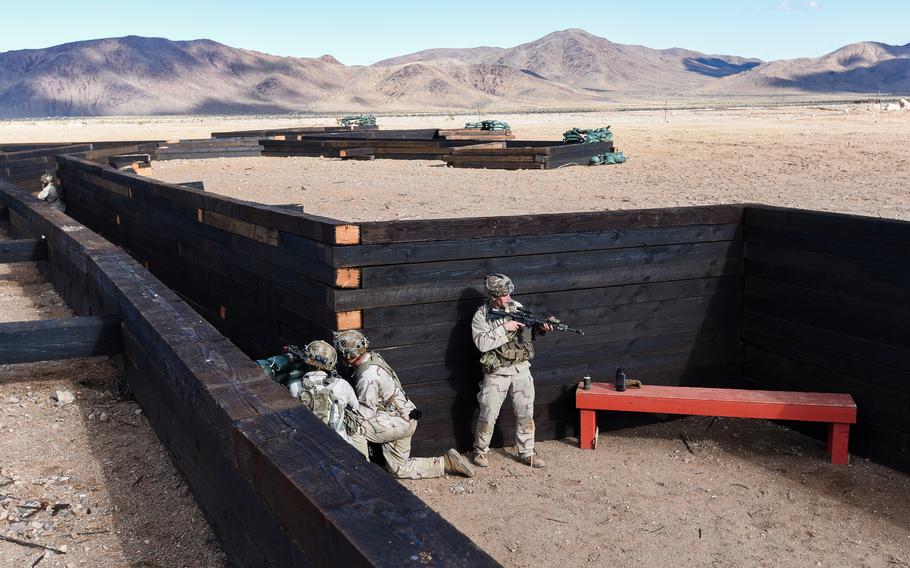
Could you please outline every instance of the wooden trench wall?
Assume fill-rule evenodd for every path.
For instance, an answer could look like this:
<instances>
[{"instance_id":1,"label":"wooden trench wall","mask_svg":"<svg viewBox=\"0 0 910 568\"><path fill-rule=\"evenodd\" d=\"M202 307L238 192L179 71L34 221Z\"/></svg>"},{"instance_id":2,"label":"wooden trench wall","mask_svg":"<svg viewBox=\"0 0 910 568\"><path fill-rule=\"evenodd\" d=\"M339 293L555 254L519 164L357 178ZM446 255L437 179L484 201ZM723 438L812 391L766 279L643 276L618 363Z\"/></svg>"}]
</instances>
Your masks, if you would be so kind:
<instances>
[{"instance_id":1,"label":"wooden trench wall","mask_svg":"<svg viewBox=\"0 0 910 568\"><path fill-rule=\"evenodd\" d=\"M850 450L903 471L910 471L910 226L908 222L829 213L749 206L744 210L745 280L742 333L746 348L744 374L750 385L757 388L851 393L858 406L858 424L851 429ZM811 433L821 436L819 429L809 429Z\"/></svg>"},{"instance_id":2,"label":"wooden trench wall","mask_svg":"<svg viewBox=\"0 0 910 568\"><path fill-rule=\"evenodd\" d=\"M127 253L69 217L58 212L20 188L0 178L0 217L7 217L13 238L45 238L48 258L38 266L78 315L106 315L120 318L124 348L124 375L154 429L185 477L232 565L252 567L325 566L407 566L412 565L493 566L497 563L411 493L329 431L281 387L264 376L260 368ZM79 190L71 188L75 212L79 211Z\"/></svg>"},{"instance_id":3,"label":"wooden trench wall","mask_svg":"<svg viewBox=\"0 0 910 568\"><path fill-rule=\"evenodd\" d=\"M743 272L740 206L715 206L674 209L446 220L346 223L223 197L116 171L75 157L60 156L58 169L71 215L124 248L254 359L277 353L285 342L304 343L316 338L331 339L332 330L360 328L398 372L409 395L425 413L413 442L416 454L438 453L451 446L469 450L480 375L479 355L470 338L470 318L484 299L479 288L486 273L503 272L515 279L516 297L531 309L552 311L586 335L552 333L539 340L533 370L537 392L536 421L538 440L574 435L577 425L572 389L586 372L597 380L612 380L615 368L625 366L630 376L655 384L737 384L744 355L740 335ZM494 434L494 444L512 444L514 420L508 402Z\"/></svg>"}]
</instances>

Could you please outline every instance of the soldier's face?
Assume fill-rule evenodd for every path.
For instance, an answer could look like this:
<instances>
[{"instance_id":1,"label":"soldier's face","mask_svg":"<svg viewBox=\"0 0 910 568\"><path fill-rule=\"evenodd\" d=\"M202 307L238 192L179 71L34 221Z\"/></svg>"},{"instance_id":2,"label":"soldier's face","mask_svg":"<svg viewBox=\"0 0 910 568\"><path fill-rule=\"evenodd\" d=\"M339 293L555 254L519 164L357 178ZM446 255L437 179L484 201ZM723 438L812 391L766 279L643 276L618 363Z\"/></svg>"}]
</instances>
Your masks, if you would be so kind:
<instances>
[{"instance_id":1,"label":"soldier's face","mask_svg":"<svg viewBox=\"0 0 910 568\"><path fill-rule=\"evenodd\" d=\"M503 309L508 305L511 300L511 296L508 295L501 296L491 297L491 305L496 309Z\"/></svg>"}]
</instances>

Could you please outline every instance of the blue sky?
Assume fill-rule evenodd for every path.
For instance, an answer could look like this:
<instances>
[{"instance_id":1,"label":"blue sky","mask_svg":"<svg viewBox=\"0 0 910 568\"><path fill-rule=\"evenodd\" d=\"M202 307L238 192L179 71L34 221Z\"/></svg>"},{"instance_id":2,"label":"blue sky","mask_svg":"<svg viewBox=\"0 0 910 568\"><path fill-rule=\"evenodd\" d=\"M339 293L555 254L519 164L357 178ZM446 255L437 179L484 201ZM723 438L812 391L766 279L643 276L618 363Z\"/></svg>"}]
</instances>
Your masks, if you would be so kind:
<instances>
[{"instance_id":1,"label":"blue sky","mask_svg":"<svg viewBox=\"0 0 910 568\"><path fill-rule=\"evenodd\" d=\"M766 60L819 56L847 44L866 40L902 45L910 42L910 0L847 0L658 1L503 1L458 0L454 2L385 1L287 2L280 0L261 1L157 0L149 4L107 1L29 1L2 0L0 15L0 51L37 48L75 41L127 35L164 37L175 40L207 38L235 47L285 56L316 57L329 52L345 64L368 64L389 57L435 47L515 46L561 29L580 28L615 42L659 48L682 47L708 53L756 57Z\"/></svg>"}]
</instances>

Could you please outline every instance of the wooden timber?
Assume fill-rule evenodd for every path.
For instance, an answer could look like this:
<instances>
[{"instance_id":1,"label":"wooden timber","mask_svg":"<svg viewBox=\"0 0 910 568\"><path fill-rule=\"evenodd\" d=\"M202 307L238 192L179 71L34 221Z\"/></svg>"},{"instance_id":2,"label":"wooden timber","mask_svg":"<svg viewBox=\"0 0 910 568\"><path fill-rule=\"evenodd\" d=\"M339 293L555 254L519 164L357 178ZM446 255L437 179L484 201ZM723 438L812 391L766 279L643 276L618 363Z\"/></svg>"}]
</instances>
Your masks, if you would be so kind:
<instances>
[{"instance_id":1,"label":"wooden timber","mask_svg":"<svg viewBox=\"0 0 910 568\"><path fill-rule=\"evenodd\" d=\"M122 346L120 322L117 317L78 317L72 318L18 322L0 323L0 364L8 364L117 354L122 353Z\"/></svg>"},{"instance_id":2,"label":"wooden timber","mask_svg":"<svg viewBox=\"0 0 910 568\"><path fill-rule=\"evenodd\" d=\"M910 374L910 345L906 318L910 317L910 223L839 214L757 206L744 209L745 269L742 335L747 345L745 377L753 385L790 390L824 390L849 393L857 400L860 418L851 438L851 448L899 469L910 470Z\"/></svg>"},{"instance_id":3,"label":"wooden timber","mask_svg":"<svg viewBox=\"0 0 910 568\"><path fill-rule=\"evenodd\" d=\"M429 557L446 566L495 566L495 562L402 486L329 431L281 387L266 378L259 368L159 281L118 248L19 189L0 180L0 202L11 209L15 237L45 235L51 253L43 270L76 312L116 316L109 326L122 333L125 356L125 373L147 417L177 463L233 566L334 566L340 561L349 566L399 566L413 564L413 558ZM68 325L84 324L87 320L77 318ZM112 192L116 199L131 199ZM61 325L44 323L54 329Z\"/></svg>"},{"instance_id":4,"label":"wooden timber","mask_svg":"<svg viewBox=\"0 0 910 568\"><path fill-rule=\"evenodd\" d=\"M0 240L0 264L6 263L30 261L43 260L47 259L47 247L46 242L42 239L22 239L18 240Z\"/></svg>"}]
</instances>

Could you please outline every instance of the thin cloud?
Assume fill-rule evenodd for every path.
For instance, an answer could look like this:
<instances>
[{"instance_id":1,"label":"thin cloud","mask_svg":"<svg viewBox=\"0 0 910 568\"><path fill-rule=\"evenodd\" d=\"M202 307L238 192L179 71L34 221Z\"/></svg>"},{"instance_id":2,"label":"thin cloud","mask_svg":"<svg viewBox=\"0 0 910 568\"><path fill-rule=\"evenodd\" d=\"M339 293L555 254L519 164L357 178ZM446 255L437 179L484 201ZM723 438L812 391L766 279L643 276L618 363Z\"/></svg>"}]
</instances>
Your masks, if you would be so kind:
<instances>
[{"instance_id":1,"label":"thin cloud","mask_svg":"<svg viewBox=\"0 0 910 568\"><path fill-rule=\"evenodd\" d=\"M817 0L810 0L803 2L792 2L789 0L782 0L777 7L780 10L787 12L809 10L817 10L821 9L821 6Z\"/></svg>"}]
</instances>

